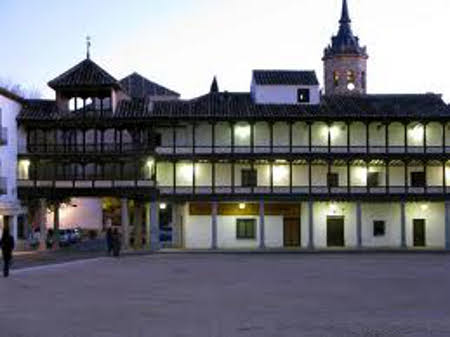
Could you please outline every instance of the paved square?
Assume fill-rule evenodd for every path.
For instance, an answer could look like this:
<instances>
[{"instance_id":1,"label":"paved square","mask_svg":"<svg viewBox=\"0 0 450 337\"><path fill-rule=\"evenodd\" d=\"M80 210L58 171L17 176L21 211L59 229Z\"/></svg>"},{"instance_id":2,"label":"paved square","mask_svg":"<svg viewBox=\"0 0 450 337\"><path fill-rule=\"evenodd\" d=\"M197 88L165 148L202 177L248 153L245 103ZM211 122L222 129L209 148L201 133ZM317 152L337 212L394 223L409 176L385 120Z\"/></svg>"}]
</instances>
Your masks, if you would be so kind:
<instances>
[{"instance_id":1,"label":"paved square","mask_svg":"<svg viewBox=\"0 0 450 337\"><path fill-rule=\"evenodd\" d=\"M103 258L57 266L44 266L29 270L16 270L10 279L0 279L0 337L55 337L170 336L221 337L244 336L371 336L450 336L450 256L426 254L399 255L350 254L334 255L264 255L260 254L224 255L161 255L127 257L119 259Z\"/></svg>"}]
</instances>

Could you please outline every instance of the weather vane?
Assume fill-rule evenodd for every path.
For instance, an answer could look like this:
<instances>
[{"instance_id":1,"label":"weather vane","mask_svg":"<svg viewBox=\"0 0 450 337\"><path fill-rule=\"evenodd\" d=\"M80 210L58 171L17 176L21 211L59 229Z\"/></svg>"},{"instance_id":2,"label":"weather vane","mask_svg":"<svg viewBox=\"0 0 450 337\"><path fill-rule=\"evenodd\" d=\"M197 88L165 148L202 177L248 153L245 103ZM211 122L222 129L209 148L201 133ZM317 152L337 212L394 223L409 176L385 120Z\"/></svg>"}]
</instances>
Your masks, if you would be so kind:
<instances>
[{"instance_id":1,"label":"weather vane","mask_svg":"<svg viewBox=\"0 0 450 337\"><path fill-rule=\"evenodd\" d=\"M87 59L90 59L90 53L91 41L91 37L89 36L86 37L87 54Z\"/></svg>"}]
</instances>

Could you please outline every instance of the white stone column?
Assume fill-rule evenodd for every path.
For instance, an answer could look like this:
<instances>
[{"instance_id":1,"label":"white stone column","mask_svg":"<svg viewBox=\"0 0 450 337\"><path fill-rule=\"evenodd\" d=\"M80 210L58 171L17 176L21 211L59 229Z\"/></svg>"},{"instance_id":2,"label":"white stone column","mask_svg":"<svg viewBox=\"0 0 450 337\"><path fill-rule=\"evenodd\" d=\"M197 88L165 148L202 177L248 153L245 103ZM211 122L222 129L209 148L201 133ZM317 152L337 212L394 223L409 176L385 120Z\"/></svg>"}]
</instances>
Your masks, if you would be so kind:
<instances>
[{"instance_id":1,"label":"white stone column","mask_svg":"<svg viewBox=\"0 0 450 337\"><path fill-rule=\"evenodd\" d=\"M358 201L356 207L356 226L357 244L357 248L362 248L362 206L360 201Z\"/></svg>"},{"instance_id":2,"label":"white stone column","mask_svg":"<svg viewBox=\"0 0 450 337\"><path fill-rule=\"evenodd\" d=\"M314 225L313 208L314 204L312 200L311 199L308 203L308 249L314 249Z\"/></svg>"},{"instance_id":3,"label":"white stone column","mask_svg":"<svg viewBox=\"0 0 450 337\"><path fill-rule=\"evenodd\" d=\"M211 227L212 232L211 249L217 249L218 247L217 225L218 209L218 203L219 202L215 201L213 203L212 201L211 223L212 229Z\"/></svg>"},{"instance_id":4,"label":"white stone column","mask_svg":"<svg viewBox=\"0 0 450 337\"><path fill-rule=\"evenodd\" d=\"M159 206L158 202L154 201L150 203L150 211L151 233L151 249L155 251L156 251L160 249L159 228Z\"/></svg>"},{"instance_id":5,"label":"white stone column","mask_svg":"<svg viewBox=\"0 0 450 337\"><path fill-rule=\"evenodd\" d=\"M259 205L259 219L260 241L259 248L264 249L265 247L265 207L264 200L260 200Z\"/></svg>"},{"instance_id":6,"label":"white stone column","mask_svg":"<svg viewBox=\"0 0 450 337\"><path fill-rule=\"evenodd\" d=\"M401 201L401 218L400 216L401 224L401 248L407 248L406 237L406 203L405 201Z\"/></svg>"},{"instance_id":7,"label":"white stone column","mask_svg":"<svg viewBox=\"0 0 450 337\"><path fill-rule=\"evenodd\" d=\"M122 198L121 201L121 216L122 236L122 245L123 249L128 249L129 245L129 216L128 203L128 199L126 198Z\"/></svg>"},{"instance_id":8,"label":"white stone column","mask_svg":"<svg viewBox=\"0 0 450 337\"><path fill-rule=\"evenodd\" d=\"M445 204L445 246L446 250L450 250L450 201L446 201Z\"/></svg>"}]
</instances>

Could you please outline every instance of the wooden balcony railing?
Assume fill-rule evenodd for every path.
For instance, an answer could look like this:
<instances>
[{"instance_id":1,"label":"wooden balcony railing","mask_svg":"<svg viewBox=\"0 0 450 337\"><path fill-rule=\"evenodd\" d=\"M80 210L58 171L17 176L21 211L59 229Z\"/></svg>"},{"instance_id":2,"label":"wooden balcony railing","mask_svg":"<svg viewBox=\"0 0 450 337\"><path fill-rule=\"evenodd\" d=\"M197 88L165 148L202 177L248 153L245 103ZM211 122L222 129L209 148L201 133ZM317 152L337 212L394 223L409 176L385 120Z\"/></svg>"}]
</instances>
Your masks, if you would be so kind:
<instances>
[{"instance_id":1,"label":"wooden balcony railing","mask_svg":"<svg viewBox=\"0 0 450 337\"><path fill-rule=\"evenodd\" d=\"M198 195L219 194L230 195L228 194L247 195L257 194L278 195L332 195L336 196L343 195L396 195L442 195L447 194L450 190L441 186L414 187L410 186L381 186L377 187L355 186L330 187L326 186L294 186L258 186L254 187L228 186L196 186L195 188L191 186L158 186L160 193L164 195L169 195L173 194L182 195Z\"/></svg>"},{"instance_id":2,"label":"wooden balcony railing","mask_svg":"<svg viewBox=\"0 0 450 337\"><path fill-rule=\"evenodd\" d=\"M94 180L52 180L18 180L18 188L44 188L67 189L100 189L123 188L154 188L156 185L153 180L108 180L104 179Z\"/></svg>"},{"instance_id":3,"label":"wooden balcony railing","mask_svg":"<svg viewBox=\"0 0 450 337\"><path fill-rule=\"evenodd\" d=\"M450 147L436 146L429 146L425 147L421 146L388 146L371 146L367 147L362 145L360 146L314 146L280 146L275 146L224 146L196 146L195 148L191 146L162 146L156 147L156 153L162 155L208 154L287 154L306 154L310 153L323 154L344 154L348 153L353 154L403 154L407 153L416 154L429 154L450 153Z\"/></svg>"},{"instance_id":4,"label":"wooden balcony railing","mask_svg":"<svg viewBox=\"0 0 450 337\"><path fill-rule=\"evenodd\" d=\"M148 144L144 144L126 143L122 144L110 143L99 143L97 144L65 144L67 145L42 144L36 145L32 144L28 145L27 152L34 154L82 154L121 153L141 153L153 151L154 147Z\"/></svg>"}]
</instances>

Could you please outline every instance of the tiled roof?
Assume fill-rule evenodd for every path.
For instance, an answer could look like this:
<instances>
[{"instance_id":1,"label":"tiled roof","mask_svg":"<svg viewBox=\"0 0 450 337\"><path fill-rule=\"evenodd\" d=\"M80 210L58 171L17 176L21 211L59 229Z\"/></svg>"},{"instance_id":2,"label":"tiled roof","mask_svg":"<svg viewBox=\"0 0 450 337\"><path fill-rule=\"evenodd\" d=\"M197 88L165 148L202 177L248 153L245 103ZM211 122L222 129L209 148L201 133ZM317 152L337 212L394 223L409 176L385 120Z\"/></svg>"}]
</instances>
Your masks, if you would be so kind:
<instances>
[{"instance_id":1,"label":"tiled roof","mask_svg":"<svg viewBox=\"0 0 450 337\"><path fill-rule=\"evenodd\" d=\"M25 100L23 98L16 94L4 88L0 87L0 95L4 96L8 98L17 102L21 103Z\"/></svg>"},{"instance_id":2,"label":"tiled roof","mask_svg":"<svg viewBox=\"0 0 450 337\"><path fill-rule=\"evenodd\" d=\"M34 99L32 100L26 100L18 117L19 120L25 119L30 120L51 120L58 119L59 114L58 113L58 109L55 100L48 100Z\"/></svg>"},{"instance_id":3,"label":"tiled roof","mask_svg":"<svg viewBox=\"0 0 450 337\"><path fill-rule=\"evenodd\" d=\"M253 70L253 77L256 84L261 85L319 85L319 84L315 71L301 71L279 70Z\"/></svg>"},{"instance_id":4,"label":"tiled roof","mask_svg":"<svg viewBox=\"0 0 450 337\"><path fill-rule=\"evenodd\" d=\"M133 73L120 81L123 89L130 97L135 98L143 98L151 96L175 96L179 98L180 94L151 81L137 73Z\"/></svg>"},{"instance_id":5,"label":"tiled roof","mask_svg":"<svg viewBox=\"0 0 450 337\"><path fill-rule=\"evenodd\" d=\"M120 101L113 118L122 119L200 119L204 118L221 119L249 119L306 118L353 118L370 117L383 119L396 118L412 118L419 119L423 118L450 117L450 109L439 95L430 94L342 96L325 96L319 105L295 105L255 104L252 100L250 93L212 93L190 100L181 100L152 102L147 98L124 100ZM18 119L51 119L80 118L75 114L58 113L55 101L34 101L28 101Z\"/></svg>"},{"instance_id":6,"label":"tiled roof","mask_svg":"<svg viewBox=\"0 0 450 337\"><path fill-rule=\"evenodd\" d=\"M61 75L49 82L48 84L52 89L67 88L90 87L120 87L119 82L103 69L90 59L86 59Z\"/></svg>"}]
</instances>

